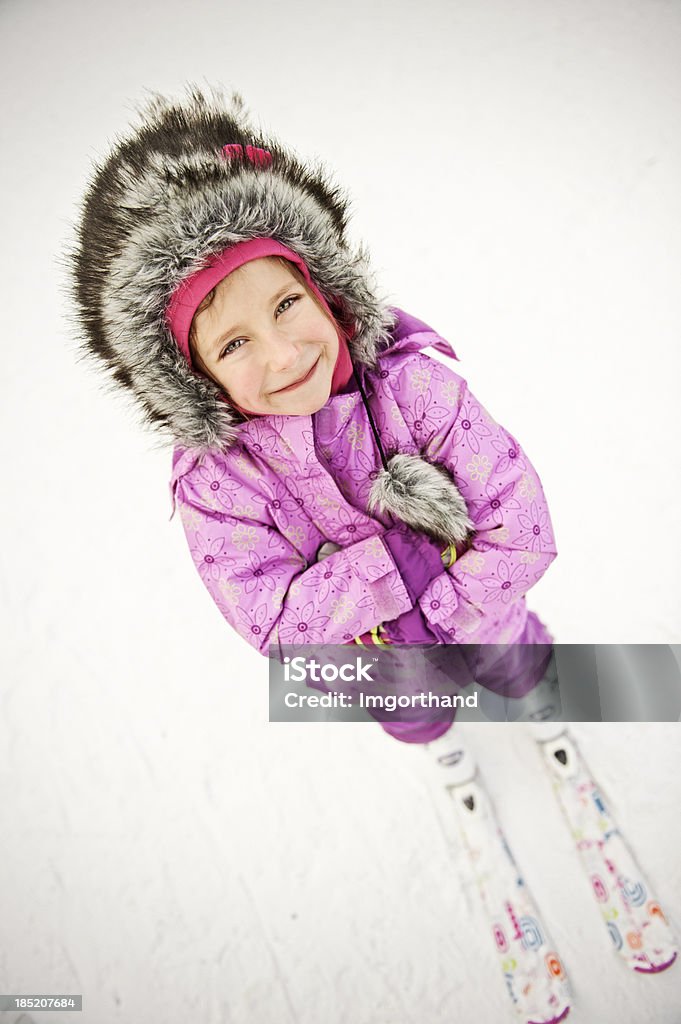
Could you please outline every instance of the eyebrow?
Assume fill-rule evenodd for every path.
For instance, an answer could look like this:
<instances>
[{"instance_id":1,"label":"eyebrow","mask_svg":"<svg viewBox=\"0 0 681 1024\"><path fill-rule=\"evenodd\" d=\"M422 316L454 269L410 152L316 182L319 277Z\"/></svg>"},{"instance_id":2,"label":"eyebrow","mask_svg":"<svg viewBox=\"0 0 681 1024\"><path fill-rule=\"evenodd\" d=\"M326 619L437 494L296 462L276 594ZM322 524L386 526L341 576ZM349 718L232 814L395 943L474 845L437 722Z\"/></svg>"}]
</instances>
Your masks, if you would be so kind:
<instances>
[{"instance_id":1,"label":"eyebrow","mask_svg":"<svg viewBox=\"0 0 681 1024\"><path fill-rule=\"evenodd\" d=\"M237 334L243 330L242 324L238 324L222 332L212 343L210 347L211 354L214 354L216 349L218 349L231 334ZM279 301L283 295L290 291L294 284L293 282L288 282L273 295L269 301L270 306Z\"/></svg>"}]
</instances>

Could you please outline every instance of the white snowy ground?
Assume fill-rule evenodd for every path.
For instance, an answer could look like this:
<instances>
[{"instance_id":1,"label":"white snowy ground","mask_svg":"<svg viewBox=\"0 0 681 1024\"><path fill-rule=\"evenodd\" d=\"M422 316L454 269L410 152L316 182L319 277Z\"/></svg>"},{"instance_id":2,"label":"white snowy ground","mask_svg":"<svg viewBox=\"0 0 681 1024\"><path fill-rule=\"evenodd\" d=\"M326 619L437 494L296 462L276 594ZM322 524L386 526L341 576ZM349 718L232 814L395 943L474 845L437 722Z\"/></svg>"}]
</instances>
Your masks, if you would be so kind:
<instances>
[{"instance_id":1,"label":"white snowy ground","mask_svg":"<svg viewBox=\"0 0 681 1024\"><path fill-rule=\"evenodd\" d=\"M422 749L402 747L370 726L267 726L255 687L243 702L220 679L192 691L171 677L165 690L120 678L107 685L95 675L79 684L65 676L40 693L13 693L10 699L12 790L5 799L6 838L3 845L2 986L11 991L77 992L85 995L83 1021L106 1022L154 1019L170 1022L389 1024L512 1021L489 935L445 800L429 783ZM520 728L486 724L469 727L505 831L573 982L575 1024L678 1023L681 1018L681 964L654 978L631 974L615 956L535 750ZM604 724L576 727L576 733L669 918L681 929L678 726L674 724ZM55 1018L37 1013L35 1020L49 1024Z\"/></svg>"},{"instance_id":2,"label":"white snowy ground","mask_svg":"<svg viewBox=\"0 0 681 1024\"><path fill-rule=\"evenodd\" d=\"M449 336L461 359L458 368L488 409L520 439L543 478L561 555L529 599L563 643L679 643L679 628L679 149L681 6L656 0L345 2L111 2L6 0L0 5L2 353L0 435L4 441L0 610L3 637L0 691L0 992L83 993L82 1015L33 1015L38 1024L162 1021L166 1024L501 1024L511 1018L469 874L457 854L452 818L424 772L424 753L387 738L377 726L269 725L265 662L226 627L196 575L178 520L168 523L169 453L156 450L125 404L101 392L96 377L73 358L58 263L90 166L127 122L144 88L177 93L187 79L239 88L254 113L304 155L323 157L354 197L353 239L369 243L382 287L394 301ZM659 977L631 976L613 956L533 746L517 727L469 726L504 827L563 957L575 990L574 1024L681 1023L681 963ZM681 932L679 725L579 725L575 733L668 914Z\"/></svg>"}]
</instances>

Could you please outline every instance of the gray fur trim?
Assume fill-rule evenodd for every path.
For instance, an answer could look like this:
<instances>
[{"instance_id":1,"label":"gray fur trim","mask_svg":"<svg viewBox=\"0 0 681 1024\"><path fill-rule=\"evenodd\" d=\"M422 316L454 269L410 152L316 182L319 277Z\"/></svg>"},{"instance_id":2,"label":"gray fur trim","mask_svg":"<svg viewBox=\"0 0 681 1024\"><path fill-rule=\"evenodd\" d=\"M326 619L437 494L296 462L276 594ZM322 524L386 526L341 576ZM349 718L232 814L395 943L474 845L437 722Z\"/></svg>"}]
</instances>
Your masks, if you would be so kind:
<instances>
[{"instance_id":1,"label":"gray fur trim","mask_svg":"<svg viewBox=\"0 0 681 1024\"><path fill-rule=\"evenodd\" d=\"M176 286L203 266L208 258L233 243L257 237L273 237L303 258L312 277L339 318L356 328L350 346L354 363L373 368L379 349L388 343L395 316L376 294L365 249L350 250L345 235L349 201L320 164L300 162L293 152L249 124L242 98L235 92L229 98L219 89L202 90L189 84L185 100L175 100L155 94L137 109L142 123L117 143L104 163L96 167L83 201L76 246L66 257L71 295L76 311L76 338L78 345L136 399L147 420L173 441L199 450L233 445L241 418L221 397L218 387L192 370L179 350L164 320L167 304ZM221 147L231 143L267 149L273 155L269 167L255 167L246 159L225 159Z\"/></svg>"},{"instance_id":2,"label":"gray fur trim","mask_svg":"<svg viewBox=\"0 0 681 1024\"><path fill-rule=\"evenodd\" d=\"M372 485L369 500L369 510L389 513L413 528L447 544L456 544L465 540L475 528L469 517L466 504L457 487L445 467L432 464L418 456L406 454L395 454L388 460L388 470L383 469Z\"/></svg>"}]
</instances>

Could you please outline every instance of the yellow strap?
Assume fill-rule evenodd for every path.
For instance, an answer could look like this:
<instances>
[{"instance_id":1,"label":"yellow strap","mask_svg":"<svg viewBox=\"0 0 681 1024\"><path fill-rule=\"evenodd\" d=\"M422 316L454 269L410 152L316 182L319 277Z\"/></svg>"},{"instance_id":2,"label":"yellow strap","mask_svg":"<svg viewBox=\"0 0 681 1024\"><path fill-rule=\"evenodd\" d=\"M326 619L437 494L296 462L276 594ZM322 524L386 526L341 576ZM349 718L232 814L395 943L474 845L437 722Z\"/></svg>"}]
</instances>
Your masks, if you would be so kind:
<instances>
[{"instance_id":1,"label":"yellow strap","mask_svg":"<svg viewBox=\"0 0 681 1024\"><path fill-rule=\"evenodd\" d=\"M443 562L447 568L451 567L455 563L457 556L456 548L455 545L449 545L443 549L441 555Z\"/></svg>"},{"instance_id":2,"label":"yellow strap","mask_svg":"<svg viewBox=\"0 0 681 1024\"><path fill-rule=\"evenodd\" d=\"M379 641L382 645L388 645L392 644L392 640L388 636L384 627L381 623L378 628L380 633L382 637Z\"/></svg>"},{"instance_id":3,"label":"yellow strap","mask_svg":"<svg viewBox=\"0 0 681 1024\"><path fill-rule=\"evenodd\" d=\"M371 630L371 634L374 644L379 645L386 645L386 641L379 635L379 631L385 633L382 624L379 625Z\"/></svg>"}]
</instances>

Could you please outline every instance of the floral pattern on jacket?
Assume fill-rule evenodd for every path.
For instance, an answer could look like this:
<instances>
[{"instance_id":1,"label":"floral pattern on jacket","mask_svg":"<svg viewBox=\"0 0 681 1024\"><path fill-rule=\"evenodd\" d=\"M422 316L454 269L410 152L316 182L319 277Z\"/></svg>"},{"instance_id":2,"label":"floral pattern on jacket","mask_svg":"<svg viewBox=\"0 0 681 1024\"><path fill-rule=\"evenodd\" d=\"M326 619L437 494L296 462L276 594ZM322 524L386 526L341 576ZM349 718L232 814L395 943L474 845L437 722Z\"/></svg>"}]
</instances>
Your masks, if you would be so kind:
<instances>
[{"instance_id":1,"label":"floral pattern on jacket","mask_svg":"<svg viewBox=\"0 0 681 1024\"><path fill-rule=\"evenodd\" d=\"M196 569L223 616L250 643L265 655L271 643L345 643L412 608L408 593L381 535L393 522L367 511L368 493L382 464L359 391L335 395L313 416L263 416L244 424L234 447L201 454L191 449L175 448L171 486L174 507L178 507ZM450 470L477 530L468 547L428 585L418 602L423 615L451 643L511 643L521 635L527 616L524 596L557 555L550 518L539 476L515 438L492 418L458 374L421 350L431 346L456 358L448 343L420 321L398 310L392 344L380 354L376 371L365 371L365 386L384 449L421 455ZM319 548L330 540L341 549L318 562Z\"/></svg>"}]
</instances>

